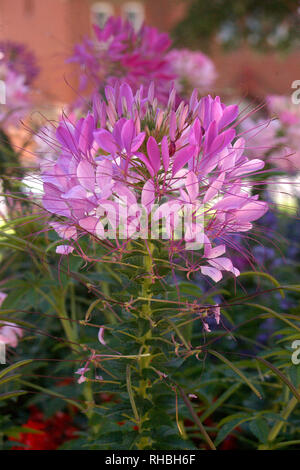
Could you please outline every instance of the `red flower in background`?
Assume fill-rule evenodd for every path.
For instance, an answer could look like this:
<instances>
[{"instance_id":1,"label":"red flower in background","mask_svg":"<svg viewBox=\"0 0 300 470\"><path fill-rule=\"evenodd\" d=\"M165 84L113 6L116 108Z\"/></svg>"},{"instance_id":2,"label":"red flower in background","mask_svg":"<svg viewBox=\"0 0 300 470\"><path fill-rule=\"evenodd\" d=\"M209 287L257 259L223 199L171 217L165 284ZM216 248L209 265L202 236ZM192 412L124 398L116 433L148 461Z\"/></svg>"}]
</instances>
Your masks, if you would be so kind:
<instances>
[{"instance_id":1,"label":"red flower in background","mask_svg":"<svg viewBox=\"0 0 300 470\"><path fill-rule=\"evenodd\" d=\"M30 428L40 432L36 433L25 432L20 434L18 438L10 438L10 440L18 442L22 444L22 446L16 446L12 447L12 450L54 450L61 446L64 443L76 437L76 432L78 429L73 425L71 416L63 412L59 412L49 419L45 419L42 412L35 407L30 407L30 416L26 423L21 426L25 428Z\"/></svg>"}]
</instances>

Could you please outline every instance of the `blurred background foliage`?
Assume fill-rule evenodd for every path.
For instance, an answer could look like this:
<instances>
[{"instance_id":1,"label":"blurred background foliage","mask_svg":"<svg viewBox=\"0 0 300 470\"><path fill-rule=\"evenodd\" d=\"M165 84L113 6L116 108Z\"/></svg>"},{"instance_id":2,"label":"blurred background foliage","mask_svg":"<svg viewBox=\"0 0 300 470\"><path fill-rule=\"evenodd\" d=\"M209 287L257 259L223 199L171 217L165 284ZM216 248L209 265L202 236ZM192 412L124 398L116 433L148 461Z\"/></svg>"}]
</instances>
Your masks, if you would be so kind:
<instances>
[{"instance_id":1,"label":"blurred background foliage","mask_svg":"<svg viewBox=\"0 0 300 470\"><path fill-rule=\"evenodd\" d=\"M265 52L275 49L286 52L289 48L299 46L299 29L300 25L299 4L298 0L268 0L264 1L256 0L212 0L208 2L200 0L192 0L185 18L174 28L174 36L177 43L190 47L198 47L201 43L201 49L209 51L212 44L216 41L226 49L238 48L244 43Z\"/></svg>"}]
</instances>

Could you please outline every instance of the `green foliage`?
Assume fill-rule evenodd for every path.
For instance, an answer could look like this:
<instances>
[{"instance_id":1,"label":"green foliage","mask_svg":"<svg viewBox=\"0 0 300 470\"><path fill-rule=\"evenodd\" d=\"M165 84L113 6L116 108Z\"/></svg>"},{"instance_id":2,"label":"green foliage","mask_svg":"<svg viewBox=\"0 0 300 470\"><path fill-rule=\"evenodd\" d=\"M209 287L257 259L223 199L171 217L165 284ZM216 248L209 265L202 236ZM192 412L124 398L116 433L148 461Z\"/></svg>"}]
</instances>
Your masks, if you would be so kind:
<instances>
[{"instance_id":1,"label":"green foliage","mask_svg":"<svg viewBox=\"0 0 300 470\"><path fill-rule=\"evenodd\" d=\"M4 449L9 445L7 440L28 418L28 406L36 404L47 417L61 410L73 410L80 428L79 437L62 446L66 449L204 449L231 445L235 448L254 449L261 448L276 449L297 447L299 439L300 368L291 362L291 342L299 337L299 291L294 267L287 273L286 265L276 271L276 279L264 272L243 276L234 291L232 280L226 280L215 287L208 287L194 273L188 283L184 274L169 275L168 257L158 242L152 243L153 267L144 245L136 240L122 258L112 263L86 263L80 256L62 257L55 254L56 234L42 231L39 215L24 215L3 227L0 237L2 262L3 287L9 294L0 311L0 320L17 323L24 328L24 337L15 351L8 351L8 369L0 369L1 417L1 444ZM204 306L215 303L222 304L223 324L218 326L211 319L212 333L203 334L202 320L208 316ZM105 248L82 239L82 249L98 259L106 260ZM78 384L76 372L94 352L85 383ZM272 320L272 330L264 341L257 334L265 322ZM105 346L97 341L99 326L104 326ZM287 302L292 301L292 308L279 308L283 293Z\"/></svg>"},{"instance_id":2,"label":"green foliage","mask_svg":"<svg viewBox=\"0 0 300 470\"><path fill-rule=\"evenodd\" d=\"M215 39L222 44L223 48L229 49L239 47L244 41L251 47L264 51L275 49L284 50L299 43L299 16L298 12L299 2L295 0L274 0L270 1L252 0L213 0L209 2L198 0L193 0L184 20L176 26L174 33L175 39L180 46L187 46L208 49Z\"/></svg>"}]
</instances>

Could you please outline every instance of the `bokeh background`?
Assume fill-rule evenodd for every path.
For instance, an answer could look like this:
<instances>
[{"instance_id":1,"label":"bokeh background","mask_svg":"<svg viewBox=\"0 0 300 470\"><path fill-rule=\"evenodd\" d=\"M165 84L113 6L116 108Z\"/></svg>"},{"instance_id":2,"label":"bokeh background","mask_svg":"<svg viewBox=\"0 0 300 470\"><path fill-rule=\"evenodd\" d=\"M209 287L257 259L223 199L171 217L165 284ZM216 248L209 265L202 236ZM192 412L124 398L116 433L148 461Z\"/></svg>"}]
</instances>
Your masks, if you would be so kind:
<instances>
[{"instance_id":1,"label":"bokeh background","mask_svg":"<svg viewBox=\"0 0 300 470\"><path fill-rule=\"evenodd\" d=\"M109 16L121 16L129 19L138 29L144 21L162 31L170 32L180 46L187 46L208 53L215 63L218 73L218 78L214 89L215 93L244 96L259 101L269 94L291 94L291 83L299 77L300 69L300 54L297 42L297 31L299 34L299 14L296 1L244 1L213 2L180 0L142 0L132 1L116 0L104 1L80 0L0 0L0 38L23 42L36 54L42 72L35 84L40 96L35 99L44 107L46 101L53 106L72 102L77 88L77 72L72 65L65 62L72 53L74 45L92 33L92 23L103 25ZM292 28L294 32L291 38L288 33ZM241 25L239 30L235 28L237 24Z\"/></svg>"}]
</instances>

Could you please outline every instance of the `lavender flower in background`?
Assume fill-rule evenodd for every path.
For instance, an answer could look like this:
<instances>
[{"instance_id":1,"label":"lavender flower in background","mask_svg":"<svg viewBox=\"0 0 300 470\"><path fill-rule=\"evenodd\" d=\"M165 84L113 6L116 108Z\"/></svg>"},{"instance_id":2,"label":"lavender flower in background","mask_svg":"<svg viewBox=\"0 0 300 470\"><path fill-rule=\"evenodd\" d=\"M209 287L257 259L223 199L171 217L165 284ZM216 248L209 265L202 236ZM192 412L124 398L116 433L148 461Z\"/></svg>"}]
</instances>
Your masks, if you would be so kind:
<instances>
[{"instance_id":1,"label":"lavender flower in background","mask_svg":"<svg viewBox=\"0 0 300 470\"><path fill-rule=\"evenodd\" d=\"M111 17L102 29L94 25L96 40L87 38L75 47L74 54L68 61L79 64L81 68L80 83L80 91L85 90L88 86L97 92L103 92L105 85L113 85L118 81L125 80L135 93L142 84L147 94L151 82L155 84L155 95L161 105L167 103L170 82L174 81L176 90L181 99L189 96L196 87L202 95L211 88L216 78L216 73L214 64L207 56L198 51L192 51L185 49L171 49L171 40L168 34L159 32L154 28L144 25L139 31L135 31L131 23L120 18ZM75 107L80 107L80 103L76 102Z\"/></svg>"},{"instance_id":2,"label":"lavender flower in background","mask_svg":"<svg viewBox=\"0 0 300 470\"><path fill-rule=\"evenodd\" d=\"M0 41L0 66L4 64L6 65L6 67L17 75L23 76L25 85L31 85L34 80L38 75L39 71L34 54L23 44L11 41Z\"/></svg>"},{"instance_id":3,"label":"lavender flower in background","mask_svg":"<svg viewBox=\"0 0 300 470\"><path fill-rule=\"evenodd\" d=\"M201 94L203 94L211 89L217 76L215 66L212 60L207 56L201 52L197 51L193 51L186 49L172 49L167 55L167 59L169 62L170 68L176 77L175 84L176 89L179 95L187 98L194 89L198 89Z\"/></svg>"},{"instance_id":4,"label":"lavender flower in background","mask_svg":"<svg viewBox=\"0 0 300 470\"><path fill-rule=\"evenodd\" d=\"M160 33L157 29L144 25L137 33L130 22L120 18L110 17L102 30L95 24L94 29L96 40L87 38L75 47L73 56L67 61L79 64L81 69L80 82L80 89L84 90L90 84L95 91L103 91L105 85L113 85L120 80L125 80L135 93L142 84L147 92L152 81L156 86L156 96L162 104L167 102L170 81L176 78L165 55L172 43L167 33Z\"/></svg>"},{"instance_id":5,"label":"lavender flower in background","mask_svg":"<svg viewBox=\"0 0 300 470\"><path fill-rule=\"evenodd\" d=\"M31 106L31 98L30 96L32 83L34 79L38 74L38 70L34 56L24 45L8 41L0 42L0 79L4 86L4 98L3 103L0 107L0 121L2 129L6 130L9 126L18 126L27 113Z\"/></svg>"},{"instance_id":6,"label":"lavender flower in background","mask_svg":"<svg viewBox=\"0 0 300 470\"><path fill-rule=\"evenodd\" d=\"M291 173L300 170L300 109L299 105L293 104L290 97L278 95L269 95L266 100L267 106L268 119L260 119L256 121L252 118L248 118L242 122L241 128L247 137L249 141L248 155L254 158L263 158L278 169Z\"/></svg>"}]
</instances>

